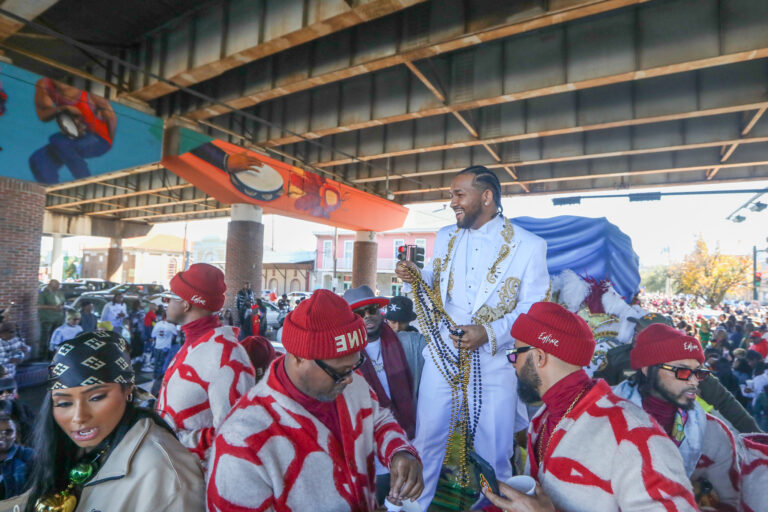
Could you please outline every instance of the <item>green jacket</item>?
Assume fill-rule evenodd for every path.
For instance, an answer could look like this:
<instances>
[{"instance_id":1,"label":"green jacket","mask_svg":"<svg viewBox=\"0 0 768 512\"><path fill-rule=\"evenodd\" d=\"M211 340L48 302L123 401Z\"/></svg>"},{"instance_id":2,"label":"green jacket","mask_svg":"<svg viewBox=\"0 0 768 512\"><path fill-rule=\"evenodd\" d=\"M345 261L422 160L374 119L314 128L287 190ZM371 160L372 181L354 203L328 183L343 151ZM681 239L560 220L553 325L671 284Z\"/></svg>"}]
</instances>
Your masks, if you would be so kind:
<instances>
[{"instance_id":1,"label":"green jacket","mask_svg":"<svg viewBox=\"0 0 768 512\"><path fill-rule=\"evenodd\" d=\"M53 305L60 306L64 304L65 300L64 294L58 290L55 292L46 287L38 296L38 305L44 305L48 306ZM61 324L64 320L64 312L61 308L60 310L38 309L38 317L40 322Z\"/></svg>"}]
</instances>

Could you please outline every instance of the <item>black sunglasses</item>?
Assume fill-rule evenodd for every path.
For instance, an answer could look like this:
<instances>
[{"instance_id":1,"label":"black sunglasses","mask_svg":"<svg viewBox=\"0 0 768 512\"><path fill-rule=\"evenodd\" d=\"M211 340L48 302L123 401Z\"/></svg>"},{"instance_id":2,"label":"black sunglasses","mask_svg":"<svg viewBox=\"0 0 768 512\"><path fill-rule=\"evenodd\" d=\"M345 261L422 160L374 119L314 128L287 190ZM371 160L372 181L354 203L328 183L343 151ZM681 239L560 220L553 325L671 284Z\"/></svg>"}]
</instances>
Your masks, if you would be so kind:
<instances>
[{"instance_id":1,"label":"black sunglasses","mask_svg":"<svg viewBox=\"0 0 768 512\"><path fill-rule=\"evenodd\" d=\"M321 360L315 360L315 363L323 370L334 380L335 384L338 384L349 377L364 364L365 360L365 353L361 352L360 358L354 366L348 371L343 373L339 373L330 366Z\"/></svg>"},{"instance_id":2,"label":"black sunglasses","mask_svg":"<svg viewBox=\"0 0 768 512\"><path fill-rule=\"evenodd\" d=\"M659 368L674 372L677 380L688 381L692 375L696 376L697 380L702 381L706 379L712 372L709 370L701 368L694 369L683 367L678 367L665 364L660 364Z\"/></svg>"},{"instance_id":3,"label":"black sunglasses","mask_svg":"<svg viewBox=\"0 0 768 512\"><path fill-rule=\"evenodd\" d=\"M354 310L354 313L364 318L367 313L373 315L379 314L381 308L377 305L374 304Z\"/></svg>"},{"instance_id":4,"label":"black sunglasses","mask_svg":"<svg viewBox=\"0 0 768 512\"><path fill-rule=\"evenodd\" d=\"M508 349L506 350L506 354L507 358L510 363L515 364L518 354L522 354L526 352L535 348L534 346L526 346L518 348Z\"/></svg>"}]
</instances>

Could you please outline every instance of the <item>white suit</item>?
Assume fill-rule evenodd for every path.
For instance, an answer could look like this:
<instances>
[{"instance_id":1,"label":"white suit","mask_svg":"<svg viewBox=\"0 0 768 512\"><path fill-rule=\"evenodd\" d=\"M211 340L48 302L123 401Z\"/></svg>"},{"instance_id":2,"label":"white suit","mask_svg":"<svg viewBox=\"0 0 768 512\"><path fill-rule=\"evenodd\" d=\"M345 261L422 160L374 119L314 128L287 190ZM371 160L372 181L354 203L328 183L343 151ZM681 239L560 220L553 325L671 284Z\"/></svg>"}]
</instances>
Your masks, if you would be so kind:
<instances>
[{"instance_id":1,"label":"white suit","mask_svg":"<svg viewBox=\"0 0 768 512\"><path fill-rule=\"evenodd\" d=\"M457 325L484 325L489 341L479 348L482 383L482 406L475 438L475 451L493 466L499 479L504 480L512 476L513 434L527 427L528 419L524 403L518 403L516 374L513 366L506 360L505 349L512 347L514 341L510 335L511 328L520 313L527 312L532 304L546 299L549 291L549 276L546 263L546 241L513 224L502 216L497 216L478 229L458 229L456 225L443 228L437 233L432 270L422 270L422 278L427 285L438 289L445 310ZM424 464L425 489L419 501L422 509L426 510L435 492L445 452L452 407L450 388L433 360L428 344L424 351L425 363L419 393L416 434L414 442ZM455 350L444 326L440 332L450 349ZM473 410L473 375L469 385L469 409Z\"/></svg>"}]
</instances>

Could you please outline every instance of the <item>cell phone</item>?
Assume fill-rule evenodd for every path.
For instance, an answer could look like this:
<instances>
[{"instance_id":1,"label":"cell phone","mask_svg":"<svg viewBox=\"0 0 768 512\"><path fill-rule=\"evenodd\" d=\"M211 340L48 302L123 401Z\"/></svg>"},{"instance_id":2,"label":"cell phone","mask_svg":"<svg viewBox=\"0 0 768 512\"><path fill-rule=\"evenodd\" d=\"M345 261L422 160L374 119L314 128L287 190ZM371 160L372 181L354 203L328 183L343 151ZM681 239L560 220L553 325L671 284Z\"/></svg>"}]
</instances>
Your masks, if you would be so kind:
<instances>
[{"instance_id":1,"label":"cell phone","mask_svg":"<svg viewBox=\"0 0 768 512\"><path fill-rule=\"evenodd\" d=\"M490 464L476 453L475 451L469 453L469 458L477 481L481 488L484 489L489 490L500 497L500 493L497 479L494 470Z\"/></svg>"}]
</instances>

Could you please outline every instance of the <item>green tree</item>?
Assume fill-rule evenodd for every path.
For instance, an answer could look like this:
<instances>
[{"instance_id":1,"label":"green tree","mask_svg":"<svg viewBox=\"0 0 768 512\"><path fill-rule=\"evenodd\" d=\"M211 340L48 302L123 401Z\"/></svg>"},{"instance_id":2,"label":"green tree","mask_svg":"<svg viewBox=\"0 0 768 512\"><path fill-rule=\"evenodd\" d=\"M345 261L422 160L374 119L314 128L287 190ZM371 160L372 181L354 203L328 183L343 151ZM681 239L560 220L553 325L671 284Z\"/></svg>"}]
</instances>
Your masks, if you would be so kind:
<instances>
[{"instance_id":1,"label":"green tree","mask_svg":"<svg viewBox=\"0 0 768 512\"><path fill-rule=\"evenodd\" d=\"M700 236L693 252L686 256L683 262L675 268L673 273L677 292L693 295L704 300L711 306L721 303L727 293L737 291L749 285L750 281L750 259L746 256L734 256L720 254L719 249L710 252L705 241Z\"/></svg>"},{"instance_id":2,"label":"green tree","mask_svg":"<svg viewBox=\"0 0 768 512\"><path fill-rule=\"evenodd\" d=\"M646 291L652 293L663 293L666 289L666 281L669 268L665 265L659 265L652 267L641 274L641 286L645 287Z\"/></svg>"}]
</instances>

